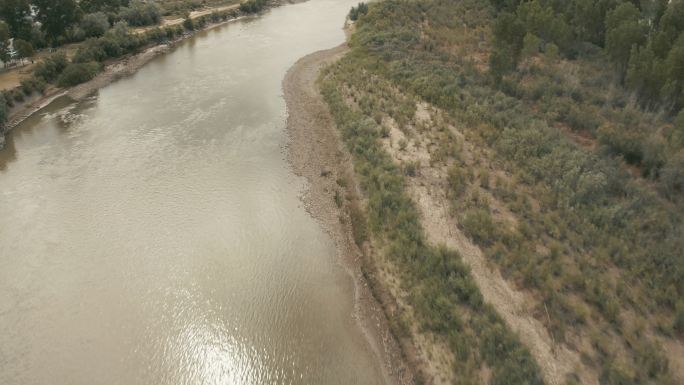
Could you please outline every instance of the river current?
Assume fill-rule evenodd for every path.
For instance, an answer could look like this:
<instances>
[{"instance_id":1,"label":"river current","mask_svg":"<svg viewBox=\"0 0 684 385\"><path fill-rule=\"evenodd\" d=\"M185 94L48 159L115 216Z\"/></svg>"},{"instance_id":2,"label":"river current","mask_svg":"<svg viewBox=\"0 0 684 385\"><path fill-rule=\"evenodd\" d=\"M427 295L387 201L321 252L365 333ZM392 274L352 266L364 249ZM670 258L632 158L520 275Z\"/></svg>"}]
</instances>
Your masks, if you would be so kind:
<instances>
[{"instance_id":1,"label":"river current","mask_svg":"<svg viewBox=\"0 0 684 385\"><path fill-rule=\"evenodd\" d=\"M149 63L134 75L103 88L94 96L77 104L61 98L13 130L0 157L0 384L25 385L156 384L382 384L379 365L353 319L353 285L338 261L332 240L304 209L300 197L306 182L293 174L286 160L286 110L280 83L289 67L303 55L340 44L345 39L341 28L346 14L356 0L312 0L272 9L260 17L240 20L200 33Z\"/></svg>"}]
</instances>

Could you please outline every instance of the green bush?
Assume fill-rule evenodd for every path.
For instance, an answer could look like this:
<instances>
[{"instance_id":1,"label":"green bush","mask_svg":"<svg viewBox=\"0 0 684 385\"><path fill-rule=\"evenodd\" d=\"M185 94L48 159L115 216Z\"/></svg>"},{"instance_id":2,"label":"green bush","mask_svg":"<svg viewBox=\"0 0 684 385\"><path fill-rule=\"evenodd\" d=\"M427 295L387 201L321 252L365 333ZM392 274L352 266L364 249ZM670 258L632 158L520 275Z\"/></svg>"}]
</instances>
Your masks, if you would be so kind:
<instances>
[{"instance_id":1,"label":"green bush","mask_svg":"<svg viewBox=\"0 0 684 385\"><path fill-rule=\"evenodd\" d=\"M36 78L40 79L45 82L49 83L57 79L65 68L67 67L68 61L64 53L59 53L53 55L46 58L41 62L37 63L34 69L34 74Z\"/></svg>"},{"instance_id":2,"label":"green bush","mask_svg":"<svg viewBox=\"0 0 684 385\"><path fill-rule=\"evenodd\" d=\"M88 14L84 16L80 23L80 27L83 31L85 37L98 37L104 35L106 31L110 28L110 24L107 15L101 12L96 13Z\"/></svg>"},{"instance_id":3,"label":"green bush","mask_svg":"<svg viewBox=\"0 0 684 385\"><path fill-rule=\"evenodd\" d=\"M267 4L268 0L248 0L246 1L241 3L240 6L240 11L244 13L250 14L251 13L256 13L262 10Z\"/></svg>"},{"instance_id":4,"label":"green bush","mask_svg":"<svg viewBox=\"0 0 684 385\"><path fill-rule=\"evenodd\" d=\"M68 87L77 85L85 82L93 78L101 69L101 65L96 62L92 62L88 63L73 63L68 65L60 76L56 84L61 87Z\"/></svg>"},{"instance_id":5,"label":"green bush","mask_svg":"<svg viewBox=\"0 0 684 385\"><path fill-rule=\"evenodd\" d=\"M497 239L495 224L488 209L469 209L464 215L461 225L468 236L469 236L477 243L483 245L492 245Z\"/></svg>"},{"instance_id":6,"label":"green bush","mask_svg":"<svg viewBox=\"0 0 684 385\"><path fill-rule=\"evenodd\" d=\"M368 13L368 6L365 2L360 2L356 7L352 7L349 13L349 19L353 21L357 21L359 17Z\"/></svg>"},{"instance_id":7,"label":"green bush","mask_svg":"<svg viewBox=\"0 0 684 385\"><path fill-rule=\"evenodd\" d=\"M133 0L128 7L121 8L118 17L132 26L143 26L159 24L161 20L161 10L155 2L145 2L138 0Z\"/></svg>"}]
</instances>

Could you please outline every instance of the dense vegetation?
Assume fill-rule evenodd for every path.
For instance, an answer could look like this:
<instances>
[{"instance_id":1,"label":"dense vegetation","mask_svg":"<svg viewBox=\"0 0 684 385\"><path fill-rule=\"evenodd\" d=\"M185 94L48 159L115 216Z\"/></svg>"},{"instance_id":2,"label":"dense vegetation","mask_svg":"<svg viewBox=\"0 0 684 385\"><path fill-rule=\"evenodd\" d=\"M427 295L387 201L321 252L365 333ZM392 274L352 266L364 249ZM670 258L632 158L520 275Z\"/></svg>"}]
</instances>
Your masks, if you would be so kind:
<instances>
[{"instance_id":1,"label":"dense vegetation","mask_svg":"<svg viewBox=\"0 0 684 385\"><path fill-rule=\"evenodd\" d=\"M374 235L384 241L383 248L390 259L402 267L403 283L408 290L423 327L444 339L456 357L455 367L461 384L478 383L478 376L483 360L493 372L491 384L543 384L538 368L529 353L509 331L494 309L485 303L467 268L457 253L449 249L428 245L420 225L417 212L404 190L403 174L383 150L378 141L382 131L374 120L360 112L352 110L344 101L337 87L341 84L363 88L363 80L351 59L347 58L327 73L323 91L339 128L354 158L354 164L362 186L369 198L368 210L370 227ZM358 235L357 242L363 241Z\"/></svg>"},{"instance_id":2,"label":"dense vegetation","mask_svg":"<svg viewBox=\"0 0 684 385\"><path fill-rule=\"evenodd\" d=\"M445 250L437 253L425 242L410 201L403 195L401 171L410 176L412 168L397 169L378 148L381 116L388 115L401 126L412 124L416 101L426 101L444 111L443 124L461 128L468 142L488 158L465 161L454 138L446 139L431 156L449 166L448 190L459 225L507 277L539 298L535 312L557 341L577 346L588 369L595 371L603 384L674 383L659 338L681 338L684 328L684 228L682 223L684 176L683 140L684 114L677 115L678 101L666 93L658 93L657 99L647 99L631 85L634 52L655 43L657 34L678 35L684 28L676 21L682 1L662 2L578 1L515 1L437 0L415 1L388 0L370 5L367 15L359 15L351 53L329 72L324 83L325 94L356 161L355 166L369 199L369 216L373 235L387 240L386 253L402 267L417 308L423 313L425 326L442 334L456 353L463 346L454 339L468 322L451 324L453 318L471 311L458 290L446 283L424 297L426 286L449 280L450 274L439 271L432 260L457 261L459 257ZM512 226L491 206L493 198L517 218ZM670 48L658 52L674 55L676 37ZM391 97L397 89L406 99ZM643 45L631 44L630 35ZM481 335L470 334L477 342Z\"/></svg>"},{"instance_id":3,"label":"dense vegetation","mask_svg":"<svg viewBox=\"0 0 684 385\"><path fill-rule=\"evenodd\" d=\"M684 59L684 1L649 0L637 1L608 0L596 1L553 1L549 0L515 1L495 0L498 11L494 27L494 44L496 48L490 59L492 74L506 83L503 88L510 95L521 94L527 98L541 98L545 96L537 89L531 90L520 86L526 73L514 70L524 67L530 56L540 52L557 51L566 58L605 64L610 71L598 71L604 78L594 78L589 85L598 89L616 84L624 85L629 92L624 97L608 99L598 96L594 90L561 96L571 97L577 105L573 108L559 111L556 120L579 132L586 132L597 138L608 152L622 157L629 163L640 167L642 175L662 181L661 186L672 199L684 193L684 174L674 171L680 168L684 152L684 124L683 97L684 73L681 69ZM680 116L671 123L656 121L648 111ZM636 108L608 111L601 108L607 103L634 106L634 98L642 109ZM549 105L562 109L561 102ZM530 71L539 68L531 65Z\"/></svg>"}]
</instances>

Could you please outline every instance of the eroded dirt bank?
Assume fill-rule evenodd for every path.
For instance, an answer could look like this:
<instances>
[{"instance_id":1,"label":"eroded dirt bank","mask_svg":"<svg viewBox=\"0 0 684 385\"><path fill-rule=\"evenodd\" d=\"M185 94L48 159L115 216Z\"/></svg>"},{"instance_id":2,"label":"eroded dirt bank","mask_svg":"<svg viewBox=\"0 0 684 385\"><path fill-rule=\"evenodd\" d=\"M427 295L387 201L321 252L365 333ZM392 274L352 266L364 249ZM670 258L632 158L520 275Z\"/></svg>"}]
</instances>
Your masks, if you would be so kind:
<instances>
[{"instance_id":1,"label":"eroded dirt bank","mask_svg":"<svg viewBox=\"0 0 684 385\"><path fill-rule=\"evenodd\" d=\"M390 384L414 384L413 371L405 358L405 354L391 332L384 308L375 296L379 295L370 287L363 270L364 255L354 241L349 216L349 204L357 199L351 158L337 132L332 118L317 86L317 79L321 69L342 57L348 50L346 43L332 49L316 52L301 59L289 70L283 82L283 89L288 111L288 125L289 141L288 158L296 174L307 178L310 185L303 198L306 208L324 227L335 242L340 260L353 279L355 288L355 318L362 329L373 351L382 363L386 382ZM344 197L334 198L341 190Z\"/></svg>"}]
</instances>

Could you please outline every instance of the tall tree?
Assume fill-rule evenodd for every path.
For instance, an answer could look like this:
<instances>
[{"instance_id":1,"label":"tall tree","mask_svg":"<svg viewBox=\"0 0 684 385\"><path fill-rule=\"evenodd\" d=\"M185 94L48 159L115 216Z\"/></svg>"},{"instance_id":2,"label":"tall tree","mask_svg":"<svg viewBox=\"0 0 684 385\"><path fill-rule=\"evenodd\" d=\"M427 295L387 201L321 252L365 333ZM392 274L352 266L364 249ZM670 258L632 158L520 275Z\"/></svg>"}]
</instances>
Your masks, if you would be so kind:
<instances>
[{"instance_id":1,"label":"tall tree","mask_svg":"<svg viewBox=\"0 0 684 385\"><path fill-rule=\"evenodd\" d=\"M6 66L10 59L11 59L10 54L10 37L11 39L10 30L8 24L3 21L0 21L0 60L2 60L5 66Z\"/></svg>"},{"instance_id":2,"label":"tall tree","mask_svg":"<svg viewBox=\"0 0 684 385\"><path fill-rule=\"evenodd\" d=\"M48 40L54 43L59 38L64 35L67 28L76 22L78 22L82 16L82 12L76 0L33 0L34 5L38 7L38 19L42 24Z\"/></svg>"},{"instance_id":3,"label":"tall tree","mask_svg":"<svg viewBox=\"0 0 684 385\"><path fill-rule=\"evenodd\" d=\"M600 46L604 46L605 36L604 22L607 12L615 7L620 2L617 0L574 0L570 9L570 13L575 33L579 39L591 42Z\"/></svg>"},{"instance_id":4,"label":"tall tree","mask_svg":"<svg viewBox=\"0 0 684 385\"><path fill-rule=\"evenodd\" d=\"M17 57L22 61L25 59L30 58L35 54L34 49L32 45L27 41L20 39L14 39L14 47L17 53Z\"/></svg>"},{"instance_id":5,"label":"tall tree","mask_svg":"<svg viewBox=\"0 0 684 385\"><path fill-rule=\"evenodd\" d=\"M641 46L645 42L647 34L647 26L640 22L640 11L634 4L627 2L618 6L607 14L605 23L606 31L606 50L616 64L618 70L622 76L624 76L633 46Z\"/></svg>"},{"instance_id":6,"label":"tall tree","mask_svg":"<svg viewBox=\"0 0 684 385\"><path fill-rule=\"evenodd\" d=\"M84 11L88 13L103 12L114 12L118 11L120 7L125 7L129 5L129 0L80 0L79 5Z\"/></svg>"},{"instance_id":7,"label":"tall tree","mask_svg":"<svg viewBox=\"0 0 684 385\"><path fill-rule=\"evenodd\" d=\"M0 0L0 16L7 24L13 37L28 38L30 35L31 24L30 19L30 6L28 0Z\"/></svg>"}]
</instances>

